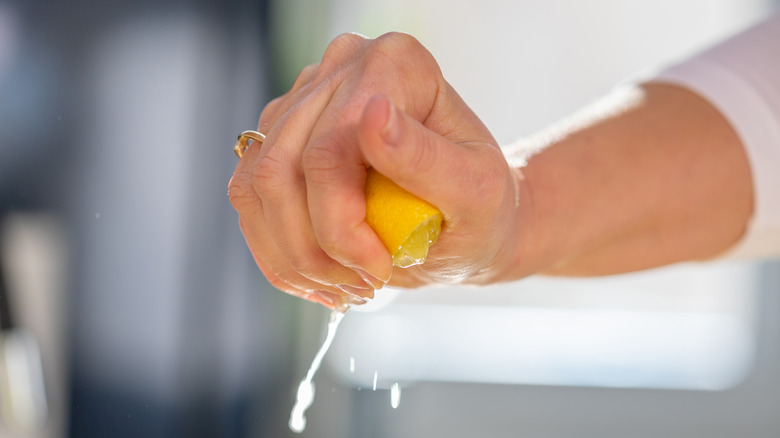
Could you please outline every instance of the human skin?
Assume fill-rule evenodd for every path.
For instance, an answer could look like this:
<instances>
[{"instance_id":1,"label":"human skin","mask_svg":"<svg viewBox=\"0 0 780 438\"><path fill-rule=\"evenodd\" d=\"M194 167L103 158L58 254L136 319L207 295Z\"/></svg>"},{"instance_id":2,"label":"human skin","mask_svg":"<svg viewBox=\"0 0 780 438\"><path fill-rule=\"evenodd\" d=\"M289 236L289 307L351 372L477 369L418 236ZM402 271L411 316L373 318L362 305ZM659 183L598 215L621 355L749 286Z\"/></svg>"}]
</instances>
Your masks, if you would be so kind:
<instances>
[{"instance_id":1,"label":"human skin","mask_svg":"<svg viewBox=\"0 0 780 438\"><path fill-rule=\"evenodd\" d=\"M326 50L321 63L304 68L289 92L266 105L257 128L268 135L261 147L251 147L240 161L229 185L229 198L239 214L241 228L258 265L274 287L329 307L370 297L385 284L408 287L442 283L487 284L514 280L538 273L557 275L605 275L649 268L681 261L712 258L731 247L744 232L753 208L751 175L745 152L729 124L707 102L685 89L665 84L643 84L609 97L604 102L520 145L501 149L486 127L444 79L434 58L416 39L404 34L388 34L374 40L350 34L337 37ZM406 269L393 268L390 255L365 221L364 187L367 169L371 166L406 189L437 206L446 217L439 241L431 248L426 263Z\"/></svg>"}]
</instances>

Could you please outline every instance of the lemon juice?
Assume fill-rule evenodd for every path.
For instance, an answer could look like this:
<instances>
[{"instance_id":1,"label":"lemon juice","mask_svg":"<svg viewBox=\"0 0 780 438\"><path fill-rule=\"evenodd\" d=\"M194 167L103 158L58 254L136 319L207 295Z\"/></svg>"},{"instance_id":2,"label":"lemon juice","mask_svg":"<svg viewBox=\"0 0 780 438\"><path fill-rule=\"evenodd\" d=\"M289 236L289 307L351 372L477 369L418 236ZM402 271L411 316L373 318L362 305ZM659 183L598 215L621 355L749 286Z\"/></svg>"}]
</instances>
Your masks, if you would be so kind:
<instances>
[{"instance_id":1,"label":"lemon juice","mask_svg":"<svg viewBox=\"0 0 780 438\"><path fill-rule=\"evenodd\" d=\"M376 233L391 255L394 265L403 268L423 263L426 259L429 247L435 243L439 236L444 216L436 207L405 190L386 177L370 168L367 173L366 190L366 221ZM306 427L305 411L313 404L315 393L313 379L336 334L338 327L350 305L343 303L331 312L328 322L326 338L315 356L305 377L299 384L289 421L289 428L296 433L302 433ZM391 389L391 406L396 409L400 401L400 388L396 382ZM374 373L373 391L377 388L378 373ZM350 371L354 373L354 358L350 359Z\"/></svg>"},{"instance_id":2,"label":"lemon juice","mask_svg":"<svg viewBox=\"0 0 780 438\"><path fill-rule=\"evenodd\" d=\"M329 317L327 334L325 340L315 356L309 369L304 379L300 382L296 396L296 400L291 412L289 423L289 428L296 433L302 433L306 427L306 421L305 412L310 407L313 402L315 394L315 387L313 381L314 376L319 369L326 353L333 341L339 325L345 314L341 311L337 310L333 310Z\"/></svg>"}]
</instances>

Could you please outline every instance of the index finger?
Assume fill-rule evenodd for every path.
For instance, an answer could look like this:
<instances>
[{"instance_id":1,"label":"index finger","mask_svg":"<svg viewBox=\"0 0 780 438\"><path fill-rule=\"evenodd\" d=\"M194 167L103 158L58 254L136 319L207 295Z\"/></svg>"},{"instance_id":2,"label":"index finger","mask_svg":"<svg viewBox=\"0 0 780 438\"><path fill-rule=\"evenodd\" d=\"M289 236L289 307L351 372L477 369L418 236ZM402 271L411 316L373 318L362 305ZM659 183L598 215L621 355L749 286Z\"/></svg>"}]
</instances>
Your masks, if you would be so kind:
<instances>
[{"instance_id":1,"label":"index finger","mask_svg":"<svg viewBox=\"0 0 780 438\"><path fill-rule=\"evenodd\" d=\"M311 140L303 156L303 168L305 175L308 208L314 233L319 245L329 256L343 265L352 268L362 277L377 288L381 288L389 279L392 272L392 261L385 247L365 220L366 213L365 190L367 167L358 147L355 127L343 127L324 131Z\"/></svg>"}]
</instances>

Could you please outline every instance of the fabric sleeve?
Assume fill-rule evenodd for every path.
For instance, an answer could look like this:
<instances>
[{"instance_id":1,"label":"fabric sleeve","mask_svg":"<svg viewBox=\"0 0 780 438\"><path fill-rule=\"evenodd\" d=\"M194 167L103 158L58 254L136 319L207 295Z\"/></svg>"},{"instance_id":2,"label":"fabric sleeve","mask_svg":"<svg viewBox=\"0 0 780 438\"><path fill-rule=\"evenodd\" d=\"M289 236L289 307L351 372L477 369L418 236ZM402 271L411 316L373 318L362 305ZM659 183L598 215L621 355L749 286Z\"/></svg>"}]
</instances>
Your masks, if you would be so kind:
<instances>
[{"instance_id":1,"label":"fabric sleeve","mask_svg":"<svg viewBox=\"0 0 780 438\"><path fill-rule=\"evenodd\" d=\"M649 79L654 82L666 82L685 87L705 98L728 120L741 140L746 151L751 168L754 190L754 212L745 235L724 257L745 258L780 256L780 14L776 14L734 37L679 64L668 67Z\"/></svg>"}]
</instances>

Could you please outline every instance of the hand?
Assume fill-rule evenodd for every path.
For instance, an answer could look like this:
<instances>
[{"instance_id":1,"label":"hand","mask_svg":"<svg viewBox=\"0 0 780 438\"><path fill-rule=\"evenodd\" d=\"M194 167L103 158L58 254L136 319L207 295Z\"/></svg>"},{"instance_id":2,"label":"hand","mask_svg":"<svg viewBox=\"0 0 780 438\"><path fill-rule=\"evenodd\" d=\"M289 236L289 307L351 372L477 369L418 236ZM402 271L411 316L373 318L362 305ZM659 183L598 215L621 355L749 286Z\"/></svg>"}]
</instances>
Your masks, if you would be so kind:
<instances>
[{"instance_id":1,"label":"hand","mask_svg":"<svg viewBox=\"0 0 780 438\"><path fill-rule=\"evenodd\" d=\"M480 282L492 278L512 257L514 236L519 228L522 179L517 171L510 168L492 135L448 84L430 53L416 39L404 34L388 34L374 40L351 34L339 36L328 47L320 64L304 67L289 92L266 105L257 128L268 136L264 144L251 146L238 165L229 186L230 201L239 213L241 229L257 263L272 285L286 292L331 307L373 297L374 291L387 283L408 288L438 282ZM431 249L426 263L403 270L392 267L391 256L365 221L365 181L367 168L373 167L406 189L437 206L446 217L439 240Z\"/></svg>"}]
</instances>

